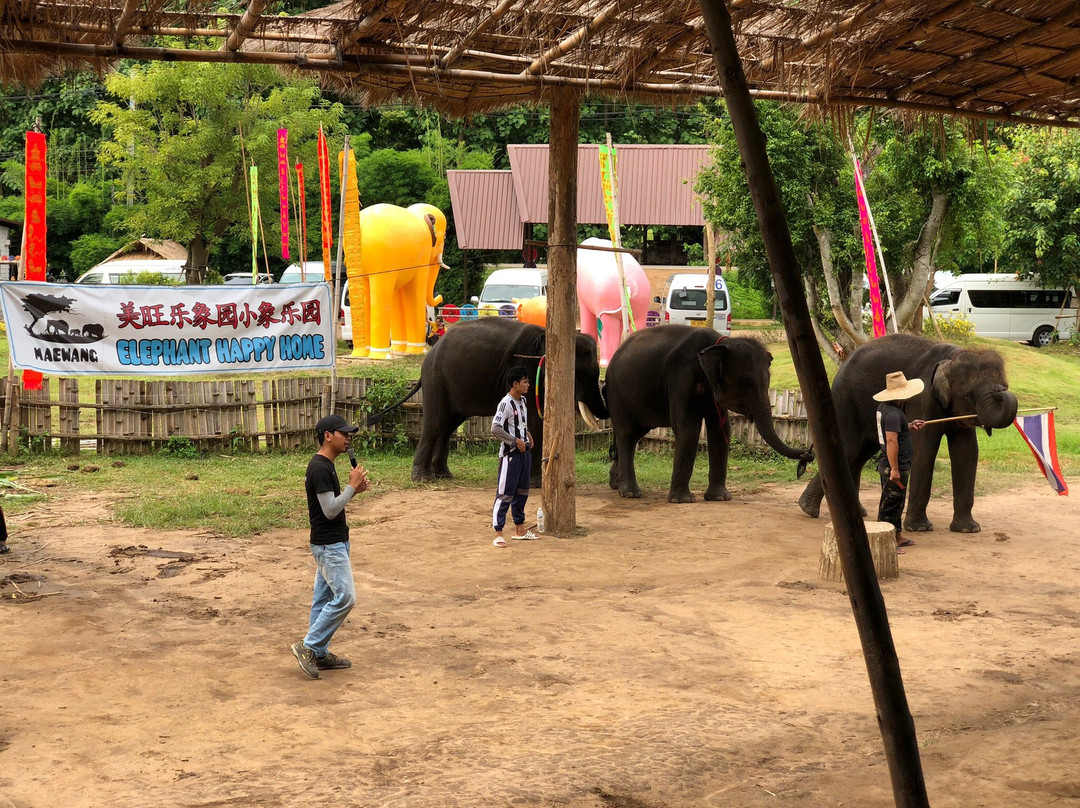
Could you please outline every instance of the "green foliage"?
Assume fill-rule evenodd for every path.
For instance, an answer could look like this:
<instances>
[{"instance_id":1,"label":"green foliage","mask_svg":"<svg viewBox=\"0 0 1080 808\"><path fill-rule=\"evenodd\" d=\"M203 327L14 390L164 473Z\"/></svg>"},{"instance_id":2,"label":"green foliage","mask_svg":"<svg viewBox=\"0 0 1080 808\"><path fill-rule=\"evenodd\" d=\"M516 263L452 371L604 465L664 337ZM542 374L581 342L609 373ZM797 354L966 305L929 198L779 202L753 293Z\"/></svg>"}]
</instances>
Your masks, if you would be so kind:
<instances>
[{"instance_id":1,"label":"green foliage","mask_svg":"<svg viewBox=\"0 0 1080 808\"><path fill-rule=\"evenodd\" d=\"M369 414L379 411L401 399L418 379L422 357L412 357L365 367L363 375L370 379L359 418L363 424ZM376 449L400 451L409 446L409 439L405 432L405 411L400 407L384 415L380 423L371 428L362 428L354 439L355 443L365 451Z\"/></svg>"},{"instance_id":2,"label":"green foliage","mask_svg":"<svg viewBox=\"0 0 1080 808\"><path fill-rule=\"evenodd\" d=\"M158 454L162 456L186 459L193 459L199 457L199 452L191 439L186 437L174 435L170 437L164 445L159 449Z\"/></svg>"},{"instance_id":3,"label":"green foliage","mask_svg":"<svg viewBox=\"0 0 1080 808\"><path fill-rule=\"evenodd\" d=\"M732 319L771 319L772 315L773 301L772 295L761 291L745 281L739 271L733 270L724 273L723 277L728 288L732 304Z\"/></svg>"},{"instance_id":4,"label":"green foliage","mask_svg":"<svg viewBox=\"0 0 1080 808\"><path fill-rule=\"evenodd\" d=\"M127 273L120 276L118 283L122 284L139 285L152 285L175 286L183 285L183 281L168 277L159 272L147 271L142 271L137 273Z\"/></svg>"},{"instance_id":5,"label":"green foliage","mask_svg":"<svg viewBox=\"0 0 1080 808\"><path fill-rule=\"evenodd\" d=\"M78 237L71 243L70 258L72 273L75 279L102 261L124 245L125 239L114 238L99 232L93 232Z\"/></svg>"},{"instance_id":6,"label":"green foliage","mask_svg":"<svg viewBox=\"0 0 1080 808\"><path fill-rule=\"evenodd\" d=\"M1003 257L1004 267L1025 276L1034 276L1045 287L1068 287L1080 284L1080 132L1018 128L1013 131L1017 180L1008 208L1008 244Z\"/></svg>"}]
</instances>

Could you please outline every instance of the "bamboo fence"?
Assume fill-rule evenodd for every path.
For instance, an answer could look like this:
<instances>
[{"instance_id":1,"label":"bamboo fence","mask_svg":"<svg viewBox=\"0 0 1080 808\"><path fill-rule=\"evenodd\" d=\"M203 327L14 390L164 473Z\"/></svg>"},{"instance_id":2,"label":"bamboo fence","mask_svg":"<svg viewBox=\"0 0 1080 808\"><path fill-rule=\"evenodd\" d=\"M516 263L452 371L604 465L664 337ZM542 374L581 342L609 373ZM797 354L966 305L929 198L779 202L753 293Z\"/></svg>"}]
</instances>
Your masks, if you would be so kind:
<instances>
[{"instance_id":1,"label":"bamboo fence","mask_svg":"<svg viewBox=\"0 0 1080 808\"><path fill-rule=\"evenodd\" d=\"M29 391L14 383L9 432L3 436L2 450L74 454L82 450L103 454L142 454L157 451L173 439L185 438L201 451L239 451L292 450L311 446L316 421L330 409L332 377L314 377L253 380L199 381L116 379L95 379L93 401L79 401L79 379L70 377L45 378L41 390ZM776 431L784 442L799 447L809 445L809 427L799 391L769 391ZM375 434L384 427L364 427L368 378L336 378L335 408L347 420L361 425L362 432ZM418 440L423 424L423 389L403 404L398 417L407 438ZM468 419L458 430L458 442L482 442L490 440L490 417L480 416ZM741 415L730 414L733 440L759 448L767 446L751 423ZM579 415L577 425L578 444L592 448L610 443L610 423L600 421L601 432L588 428ZM642 439L641 448L661 450L674 439L670 428L657 428ZM0 408L7 412L9 404L0 386Z\"/></svg>"}]
</instances>

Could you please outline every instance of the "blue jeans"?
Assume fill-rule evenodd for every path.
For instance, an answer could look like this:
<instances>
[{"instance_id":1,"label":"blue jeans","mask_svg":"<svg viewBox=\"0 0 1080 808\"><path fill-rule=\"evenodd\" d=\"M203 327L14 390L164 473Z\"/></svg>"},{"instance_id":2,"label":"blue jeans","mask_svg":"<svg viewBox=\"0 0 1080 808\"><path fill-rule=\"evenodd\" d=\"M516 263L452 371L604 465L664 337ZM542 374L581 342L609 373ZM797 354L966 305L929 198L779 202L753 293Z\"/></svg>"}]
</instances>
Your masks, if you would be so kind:
<instances>
[{"instance_id":1,"label":"blue jeans","mask_svg":"<svg viewBox=\"0 0 1080 808\"><path fill-rule=\"evenodd\" d=\"M325 545L310 545L316 565L313 600L308 631L303 643L319 657L326 656L331 639L336 631L344 622L356 602L355 586L351 566L349 541Z\"/></svg>"}]
</instances>

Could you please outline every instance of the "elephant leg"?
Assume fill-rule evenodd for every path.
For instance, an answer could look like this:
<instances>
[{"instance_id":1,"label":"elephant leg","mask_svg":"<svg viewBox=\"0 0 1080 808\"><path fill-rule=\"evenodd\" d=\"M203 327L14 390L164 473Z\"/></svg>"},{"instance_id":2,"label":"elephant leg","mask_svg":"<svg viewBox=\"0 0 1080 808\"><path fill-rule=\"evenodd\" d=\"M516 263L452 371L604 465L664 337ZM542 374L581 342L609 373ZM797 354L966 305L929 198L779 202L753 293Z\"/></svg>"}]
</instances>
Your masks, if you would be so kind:
<instances>
[{"instance_id":1,"label":"elephant leg","mask_svg":"<svg viewBox=\"0 0 1080 808\"><path fill-rule=\"evenodd\" d=\"M600 356L600 367L606 367L622 341L622 323L621 314L601 314L601 333L599 342Z\"/></svg>"},{"instance_id":2,"label":"elephant leg","mask_svg":"<svg viewBox=\"0 0 1080 808\"><path fill-rule=\"evenodd\" d=\"M953 519L949 527L952 532L969 533L981 532L981 526L972 516L979 447L976 429L967 429L950 434L947 440L950 459L953 496Z\"/></svg>"},{"instance_id":3,"label":"elephant leg","mask_svg":"<svg viewBox=\"0 0 1080 808\"><path fill-rule=\"evenodd\" d=\"M445 443L448 447L449 437L452 432L455 414L451 410L444 394L439 396L435 390L425 390L425 398L421 434L414 456L411 478L414 482L429 482L435 477L436 461L440 448Z\"/></svg>"},{"instance_id":4,"label":"elephant leg","mask_svg":"<svg viewBox=\"0 0 1080 808\"><path fill-rule=\"evenodd\" d=\"M730 441L730 422L728 418L706 417L705 421L709 463L709 483L704 495L705 501L730 501L731 496L726 486Z\"/></svg>"},{"instance_id":5,"label":"elephant leg","mask_svg":"<svg viewBox=\"0 0 1080 808\"><path fill-rule=\"evenodd\" d=\"M934 526L927 517L926 510L931 492L935 461L940 447L941 433L920 435L913 440L913 456L908 488L908 497L904 519L904 529L910 532L928 532L934 530Z\"/></svg>"},{"instance_id":6,"label":"elephant leg","mask_svg":"<svg viewBox=\"0 0 1080 808\"><path fill-rule=\"evenodd\" d=\"M636 424L632 424L615 431L616 457L609 475L609 484L613 476L618 482L618 490L621 497L628 498L641 498L641 491L636 480L635 459L635 454L638 443L648 430L643 428Z\"/></svg>"},{"instance_id":7,"label":"elephant leg","mask_svg":"<svg viewBox=\"0 0 1080 808\"><path fill-rule=\"evenodd\" d=\"M466 417L455 412L450 414L435 439L434 449L429 466L431 476L435 479L452 479L453 475L448 468L448 459L451 438L459 426L465 421Z\"/></svg>"},{"instance_id":8,"label":"elephant leg","mask_svg":"<svg viewBox=\"0 0 1080 808\"><path fill-rule=\"evenodd\" d=\"M426 293L419 278L409 282L401 291L402 311L405 344L404 349L405 354L422 354L426 348L427 324Z\"/></svg>"},{"instance_id":9,"label":"elephant leg","mask_svg":"<svg viewBox=\"0 0 1080 808\"><path fill-rule=\"evenodd\" d=\"M402 290L397 290L394 294L393 303L391 307L391 329L390 333L391 341L390 345L392 354L404 354L406 350L406 306Z\"/></svg>"},{"instance_id":10,"label":"elephant leg","mask_svg":"<svg viewBox=\"0 0 1080 808\"><path fill-rule=\"evenodd\" d=\"M675 447L671 483L668 496L668 502L685 503L692 502L696 500L689 488L689 484L698 449L702 420L681 414L678 419L673 419L673 429L675 436Z\"/></svg>"},{"instance_id":11,"label":"elephant leg","mask_svg":"<svg viewBox=\"0 0 1080 808\"><path fill-rule=\"evenodd\" d=\"M804 490L798 501L800 509L809 516L813 518L818 518L820 514L820 505L821 501L824 496L824 489L820 473L815 475L807 485Z\"/></svg>"},{"instance_id":12,"label":"elephant leg","mask_svg":"<svg viewBox=\"0 0 1080 808\"><path fill-rule=\"evenodd\" d=\"M594 339L598 339L597 322L596 316L592 311L582 300L579 294L578 299L580 330L582 334L593 337Z\"/></svg>"},{"instance_id":13,"label":"elephant leg","mask_svg":"<svg viewBox=\"0 0 1080 808\"><path fill-rule=\"evenodd\" d=\"M388 273L369 277L369 311L370 333L369 358L382 360L390 358L392 311L395 305L395 291L392 277L388 277Z\"/></svg>"}]
</instances>

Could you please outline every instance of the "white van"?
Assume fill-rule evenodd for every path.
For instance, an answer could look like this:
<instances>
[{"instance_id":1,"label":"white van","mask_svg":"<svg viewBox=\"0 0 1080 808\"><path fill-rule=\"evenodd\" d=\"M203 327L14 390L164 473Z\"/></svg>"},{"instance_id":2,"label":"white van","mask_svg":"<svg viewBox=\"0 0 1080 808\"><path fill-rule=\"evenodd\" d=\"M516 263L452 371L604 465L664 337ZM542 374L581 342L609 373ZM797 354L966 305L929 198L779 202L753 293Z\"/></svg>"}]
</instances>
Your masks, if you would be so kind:
<instances>
[{"instance_id":1,"label":"white van","mask_svg":"<svg viewBox=\"0 0 1080 808\"><path fill-rule=\"evenodd\" d=\"M76 279L76 284L120 284L126 276L129 283L131 277L144 273L160 273L166 280L183 283L185 279L184 269L185 259L120 259L97 265Z\"/></svg>"},{"instance_id":2,"label":"white van","mask_svg":"<svg viewBox=\"0 0 1080 808\"><path fill-rule=\"evenodd\" d=\"M1073 307L1073 290L1057 289L1042 289L1031 280L1018 280L1016 274L969 274L958 276L934 292L929 299L931 313L936 317L962 317L971 321L978 336L1027 341L1038 348L1048 345L1058 336L1069 339L1075 326L1077 312Z\"/></svg>"},{"instance_id":3,"label":"white van","mask_svg":"<svg viewBox=\"0 0 1080 808\"><path fill-rule=\"evenodd\" d=\"M666 281L663 296L654 298L654 303L660 304L663 323L680 324L702 327L706 324L706 311L708 275L703 273L678 273L670 276ZM725 336L730 335L731 325L731 302L729 292L722 276L717 274L715 281L714 304L714 330Z\"/></svg>"},{"instance_id":4,"label":"white van","mask_svg":"<svg viewBox=\"0 0 1080 808\"><path fill-rule=\"evenodd\" d=\"M480 296L472 298L472 303L481 309L497 309L506 304L511 304L514 299L522 300L547 294L548 284L548 273L546 268L519 268L496 269L487 278Z\"/></svg>"}]
</instances>

